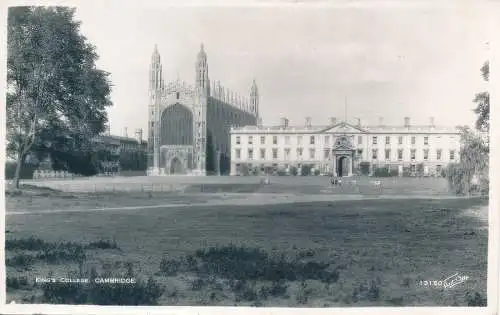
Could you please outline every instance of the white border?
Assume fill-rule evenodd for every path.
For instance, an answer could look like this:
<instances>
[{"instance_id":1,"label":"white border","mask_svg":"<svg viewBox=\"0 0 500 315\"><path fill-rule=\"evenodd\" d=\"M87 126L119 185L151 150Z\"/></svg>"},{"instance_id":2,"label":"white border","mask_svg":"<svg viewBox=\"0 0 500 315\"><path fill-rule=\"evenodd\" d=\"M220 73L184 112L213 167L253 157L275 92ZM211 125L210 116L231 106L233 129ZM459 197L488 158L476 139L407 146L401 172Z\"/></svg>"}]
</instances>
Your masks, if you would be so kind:
<instances>
[{"instance_id":1,"label":"white border","mask_svg":"<svg viewBox=\"0 0 500 315\"><path fill-rule=\"evenodd\" d=\"M500 107L494 105L491 109L491 132L490 179L489 230L488 275L487 287L488 293L488 308L448 307L409 307L321 308L317 309L305 308L264 308L234 307L178 307L160 306L156 307L90 306L40 305L30 304L6 305L5 276L5 265L0 263L0 313L5 314L109 314L248 314L328 314L340 312L347 314L422 314L498 314L499 290L499 242L500 204L498 199L500 190L500 176L494 176L500 173L500 164L493 161L500 162ZM5 149L5 117L6 59L7 44L6 40L7 6L20 5L47 5L78 6L79 3L93 1L97 3L104 1L112 1L122 5L139 4L143 6L206 6L271 7L294 6L303 9L325 7L366 7L395 6L408 8L425 6L462 5L488 5L490 15L484 17L490 21L490 66L491 70L490 83L491 103L500 98L500 64L497 64L500 48L500 2L472 1L434 1L408 0L392 1L340 0L336 1L314 0L305 1L297 0L243 0L239 1L223 0L204 1L200 0L146 0L81 0L59 1L19 1L9 0L1 2L0 9L1 16L0 49L0 76L2 80L0 86L1 101L0 128L0 142ZM5 217L5 194L0 192L0 240L4 245ZM4 168L5 150L0 148L0 189L4 192ZM4 262L4 251L0 249L0 261Z\"/></svg>"}]
</instances>

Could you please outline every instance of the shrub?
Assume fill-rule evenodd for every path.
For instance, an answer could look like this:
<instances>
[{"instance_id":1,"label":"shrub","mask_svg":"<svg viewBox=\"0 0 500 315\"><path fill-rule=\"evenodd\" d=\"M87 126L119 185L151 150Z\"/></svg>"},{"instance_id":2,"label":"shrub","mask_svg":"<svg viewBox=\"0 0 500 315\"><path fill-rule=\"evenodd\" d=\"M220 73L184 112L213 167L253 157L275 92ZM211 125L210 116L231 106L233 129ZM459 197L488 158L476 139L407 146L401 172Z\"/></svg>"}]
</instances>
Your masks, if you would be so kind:
<instances>
[{"instance_id":1,"label":"shrub","mask_svg":"<svg viewBox=\"0 0 500 315\"><path fill-rule=\"evenodd\" d=\"M249 164L244 163L240 165L237 171L240 174L244 176L249 176L250 174L250 169L248 165Z\"/></svg>"},{"instance_id":2,"label":"shrub","mask_svg":"<svg viewBox=\"0 0 500 315\"><path fill-rule=\"evenodd\" d=\"M290 174L294 176L297 176L298 174L298 168L294 166L291 166L289 169Z\"/></svg>"},{"instance_id":3,"label":"shrub","mask_svg":"<svg viewBox=\"0 0 500 315\"><path fill-rule=\"evenodd\" d=\"M181 264L180 262L174 259L169 259L163 258L160 263L160 271L164 274L168 276L172 276L176 275L180 268Z\"/></svg>"},{"instance_id":4,"label":"shrub","mask_svg":"<svg viewBox=\"0 0 500 315\"><path fill-rule=\"evenodd\" d=\"M315 176L319 176L321 173L322 172L318 169L315 169L314 174Z\"/></svg>"},{"instance_id":5,"label":"shrub","mask_svg":"<svg viewBox=\"0 0 500 315\"><path fill-rule=\"evenodd\" d=\"M482 296L480 293L476 292L473 294L469 293L468 292L466 296L467 304L469 306L477 307L476 306L482 307L486 307L487 305L487 298Z\"/></svg>"},{"instance_id":6,"label":"shrub","mask_svg":"<svg viewBox=\"0 0 500 315\"><path fill-rule=\"evenodd\" d=\"M276 175L281 176L286 176L287 174L285 169L281 168L280 168L276 171Z\"/></svg>"},{"instance_id":7,"label":"shrub","mask_svg":"<svg viewBox=\"0 0 500 315\"><path fill-rule=\"evenodd\" d=\"M84 247L79 245L74 245L70 247L71 243L64 243L54 248L49 248L45 249L40 253L36 255L36 258L40 260L46 261L47 263L56 264L67 262L69 261L80 262L84 261L86 258Z\"/></svg>"},{"instance_id":8,"label":"shrub","mask_svg":"<svg viewBox=\"0 0 500 315\"><path fill-rule=\"evenodd\" d=\"M469 193L471 177L465 169L459 164L453 163L454 164L449 164L446 171L449 189L455 194L459 195L463 195Z\"/></svg>"},{"instance_id":9,"label":"shrub","mask_svg":"<svg viewBox=\"0 0 500 315\"><path fill-rule=\"evenodd\" d=\"M417 176L424 176L424 164L422 163L418 163L416 166L416 172Z\"/></svg>"},{"instance_id":10,"label":"shrub","mask_svg":"<svg viewBox=\"0 0 500 315\"><path fill-rule=\"evenodd\" d=\"M309 164L304 164L303 166L302 164L301 171L301 176L309 176L311 175L311 171L313 166Z\"/></svg>"},{"instance_id":11,"label":"shrub","mask_svg":"<svg viewBox=\"0 0 500 315\"><path fill-rule=\"evenodd\" d=\"M30 269L32 265L33 265L35 261L35 257L31 255L27 254L18 254L6 260L6 266L19 268L21 267L26 270Z\"/></svg>"},{"instance_id":12,"label":"shrub","mask_svg":"<svg viewBox=\"0 0 500 315\"><path fill-rule=\"evenodd\" d=\"M374 167L373 176L376 177L388 177L390 176L389 169L388 167L376 167L375 169Z\"/></svg>"},{"instance_id":13,"label":"shrub","mask_svg":"<svg viewBox=\"0 0 500 315\"><path fill-rule=\"evenodd\" d=\"M5 243L5 249L8 250L13 250L17 249L22 250L29 250L31 251L42 250L50 247L50 244L40 239L33 236L30 236L32 237L21 239L14 239L6 240Z\"/></svg>"},{"instance_id":14,"label":"shrub","mask_svg":"<svg viewBox=\"0 0 500 315\"><path fill-rule=\"evenodd\" d=\"M360 162L359 165L359 169L361 173L361 174L365 175L369 175L370 173L370 163L368 162Z\"/></svg>"},{"instance_id":15,"label":"shrub","mask_svg":"<svg viewBox=\"0 0 500 315\"><path fill-rule=\"evenodd\" d=\"M20 277L15 277L7 276L6 281L7 292L8 291L15 290L19 289L28 285L28 282L27 277L24 276Z\"/></svg>"}]
</instances>

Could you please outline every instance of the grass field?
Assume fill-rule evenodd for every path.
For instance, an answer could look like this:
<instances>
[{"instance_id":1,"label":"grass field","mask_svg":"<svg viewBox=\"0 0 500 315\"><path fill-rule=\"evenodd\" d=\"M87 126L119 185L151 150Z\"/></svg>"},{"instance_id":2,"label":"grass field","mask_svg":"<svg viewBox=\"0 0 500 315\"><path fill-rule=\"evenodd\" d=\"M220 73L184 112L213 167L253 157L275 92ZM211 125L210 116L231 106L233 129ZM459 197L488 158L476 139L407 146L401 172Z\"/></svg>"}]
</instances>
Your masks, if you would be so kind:
<instances>
[{"instance_id":1,"label":"grass field","mask_svg":"<svg viewBox=\"0 0 500 315\"><path fill-rule=\"evenodd\" d=\"M357 195L400 195L406 192L407 199L341 200L342 195L353 193L349 188L318 192L326 187L319 182L304 181L303 185L272 178L272 185L264 187L246 178L232 184L232 190L219 183L202 183L185 182L184 193L139 191L106 193L73 193L36 190L7 196L6 240L21 240L33 236L50 243L65 242L88 244L102 240L116 242L116 246L98 248L87 246L81 264L70 260L63 263L38 256L36 251L14 246L6 251L11 263L6 272L11 279L26 276L27 284L9 287L8 299L32 302L44 301L41 288L32 284L36 276L46 276L51 272L62 277L73 271L95 269L99 271L124 272L132 264L139 278L152 277L166 289L157 302L162 305L231 305L324 307L329 306L426 306L467 305L470 301L469 295L475 293L486 296L487 249L487 223L470 213L485 216L488 201L480 198L468 199L446 198L442 180L428 179L392 183L387 181L383 192L370 190L368 182L359 184L365 191L357 191ZM308 195L308 202L265 204L245 202L257 192L264 194L270 192ZM451 289L421 286L420 280L441 280L457 272L470 276L468 281ZM36 257L27 269L14 259L23 255ZM290 270L279 281L272 276L277 266ZM315 202L329 194L340 196L338 200ZM426 187L428 196L442 196L434 199L422 198ZM241 194L224 196L238 187ZM138 207L125 211L119 207L134 205ZM54 208L63 211L51 213L39 213ZM190 207L179 207L175 203L192 203ZM97 212L89 209L117 207ZM78 207L81 212L69 212ZM200 185L205 185L202 195Z\"/></svg>"}]
</instances>

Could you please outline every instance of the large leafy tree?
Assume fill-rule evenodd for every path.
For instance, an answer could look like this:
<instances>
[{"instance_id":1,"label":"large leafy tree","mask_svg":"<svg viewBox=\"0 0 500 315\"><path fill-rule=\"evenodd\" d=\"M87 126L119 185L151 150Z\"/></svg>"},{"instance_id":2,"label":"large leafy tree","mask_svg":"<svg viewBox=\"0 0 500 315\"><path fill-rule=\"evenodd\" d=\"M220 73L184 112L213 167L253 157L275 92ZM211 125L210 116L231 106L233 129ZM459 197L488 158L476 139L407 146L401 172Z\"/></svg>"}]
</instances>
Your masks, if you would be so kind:
<instances>
[{"instance_id":1,"label":"large leafy tree","mask_svg":"<svg viewBox=\"0 0 500 315\"><path fill-rule=\"evenodd\" d=\"M473 111L478 115L476 123L476 128L481 131L488 132L489 130L490 105L490 99L488 91L484 91L486 92L481 92L476 94L474 100L477 106ZM485 62L481 68L481 72L484 80L487 82L489 81L489 62Z\"/></svg>"},{"instance_id":2,"label":"large leafy tree","mask_svg":"<svg viewBox=\"0 0 500 315\"><path fill-rule=\"evenodd\" d=\"M32 154L40 157L49 154L57 160L58 168L71 168L82 164L83 160L90 161L89 156L92 148L91 141L93 137L104 130L107 119L106 108L112 104L109 97L111 90L108 73L96 68L95 62L98 57L95 49L80 32L80 22L74 20L75 9L64 7L10 7L8 18L8 55L7 129L7 154L17 160L14 183L18 188L20 171L28 155ZM71 152L77 152L76 158L72 159Z\"/></svg>"}]
</instances>

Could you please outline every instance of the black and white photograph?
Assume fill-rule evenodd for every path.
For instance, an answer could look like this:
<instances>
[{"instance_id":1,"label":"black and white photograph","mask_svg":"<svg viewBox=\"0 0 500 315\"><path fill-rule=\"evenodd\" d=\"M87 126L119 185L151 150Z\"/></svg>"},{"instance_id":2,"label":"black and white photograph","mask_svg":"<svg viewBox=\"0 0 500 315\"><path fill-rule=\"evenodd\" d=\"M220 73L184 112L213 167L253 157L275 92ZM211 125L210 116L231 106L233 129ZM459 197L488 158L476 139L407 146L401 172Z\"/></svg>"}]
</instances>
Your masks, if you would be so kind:
<instances>
[{"instance_id":1,"label":"black and white photograph","mask_svg":"<svg viewBox=\"0 0 500 315\"><path fill-rule=\"evenodd\" d=\"M199 307L241 308L259 313L268 308L339 310L364 307L462 307L493 310L498 302L496 281L498 262L492 265L491 222L490 156L493 139L490 118L490 67L492 51L491 3L486 1L427 2L417 1L342 1L334 2L249 1L242 5L228 3L216 5L153 1L79 1L6 6L3 66L5 71L5 151L4 158L5 218L4 282L6 307L25 305Z\"/></svg>"}]
</instances>

